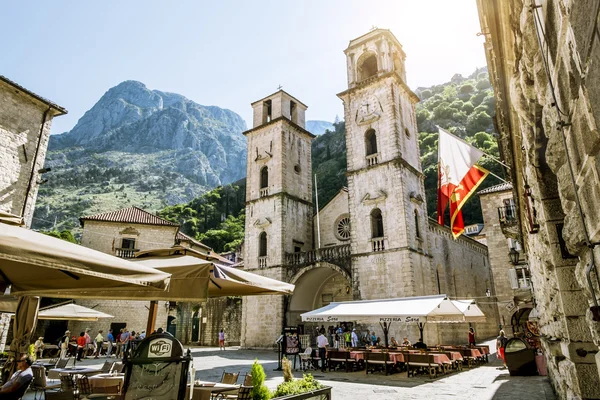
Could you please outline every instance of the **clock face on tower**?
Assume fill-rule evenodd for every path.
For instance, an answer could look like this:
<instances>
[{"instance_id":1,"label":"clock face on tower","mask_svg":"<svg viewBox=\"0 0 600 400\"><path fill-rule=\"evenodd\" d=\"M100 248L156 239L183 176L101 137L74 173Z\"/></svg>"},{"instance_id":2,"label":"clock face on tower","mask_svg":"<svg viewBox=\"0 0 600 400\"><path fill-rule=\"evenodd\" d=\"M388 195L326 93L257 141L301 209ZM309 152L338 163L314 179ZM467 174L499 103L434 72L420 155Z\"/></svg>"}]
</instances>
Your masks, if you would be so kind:
<instances>
[{"instance_id":1,"label":"clock face on tower","mask_svg":"<svg viewBox=\"0 0 600 400\"><path fill-rule=\"evenodd\" d=\"M379 119L381 114L383 111L382 107L377 97L373 95L369 95L371 96L366 97L359 102L355 114L355 122L359 125L368 124L373 122Z\"/></svg>"}]
</instances>

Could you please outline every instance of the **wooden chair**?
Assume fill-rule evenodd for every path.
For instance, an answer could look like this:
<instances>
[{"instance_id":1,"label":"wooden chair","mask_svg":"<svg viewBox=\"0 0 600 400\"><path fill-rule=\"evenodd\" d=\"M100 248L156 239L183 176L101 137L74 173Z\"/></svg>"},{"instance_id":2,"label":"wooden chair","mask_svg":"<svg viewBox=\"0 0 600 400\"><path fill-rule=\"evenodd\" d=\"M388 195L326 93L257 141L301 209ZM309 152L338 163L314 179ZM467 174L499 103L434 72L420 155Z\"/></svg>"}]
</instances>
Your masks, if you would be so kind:
<instances>
[{"instance_id":1,"label":"wooden chair","mask_svg":"<svg viewBox=\"0 0 600 400\"><path fill-rule=\"evenodd\" d=\"M463 362L465 362L466 363L468 368L471 368L476 362L477 364L477 359L471 355L471 350L469 349L459 349L460 352L463 357Z\"/></svg>"},{"instance_id":2,"label":"wooden chair","mask_svg":"<svg viewBox=\"0 0 600 400\"><path fill-rule=\"evenodd\" d=\"M327 360L328 370L330 371L335 370L338 366L343 365L345 366L347 356L345 351L334 350L330 350L327 355Z\"/></svg>"},{"instance_id":3,"label":"wooden chair","mask_svg":"<svg viewBox=\"0 0 600 400\"><path fill-rule=\"evenodd\" d=\"M377 370L382 369L382 365L385 372L385 376L389 374L389 370L388 366L390 365L389 358L389 354L386 352L376 353L370 352L366 354L366 373L368 374L370 369L372 374Z\"/></svg>"},{"instance_id":4,"label":"wooden chair","mask_svg":"<svg viewBox=\"0 0 600 400\"><path fill-rule=\"evenodd\" d=\"M214 393L210 400L230 400L228 399L237 400L252 400L251 393L252 386L246 386L242 385L234 395L222 393Z\"/></svg>"},{"instance_id":5,"label":"wooden chair","mask_svg":"<svg viewBox=\"0 0 600 400\"><path fill-rule=\"evenodd\" d=\"M107 387L99 388L95 391L93 390L89 381L88 377L84 375L85 376L80 376L77 380L77 397L87 399L98 399L96 400L113 398L119 394L120 388L118 385L114 387Z\"/></svg>"},{"instance_id":6,"label":"wooden chair","mask_svg":"<svg viewBox=\"0 0 600 400\"><path fill-rule=\"evenodd\" d=\"M236 384L240 373L239 372L235 373L229 373L224 371L221 378L220 383L229 384L233 385Z\"/></svg>"},{"instance_id":7,"label":"wooden chair","mask_svg":"<svg viewBox=\"0 0 600 400\"><path fill-rule=\"evenodd\" d=\"M38 391L44 391L47 389L60 388L60 381L55 381L49 384L46 377L46 370L44 366L40 366L32 365L31 367L33 375L33 379L31 383L31 387L34 391L34 400L38 398L37 397Z\"/></svg>"}]
</instances>

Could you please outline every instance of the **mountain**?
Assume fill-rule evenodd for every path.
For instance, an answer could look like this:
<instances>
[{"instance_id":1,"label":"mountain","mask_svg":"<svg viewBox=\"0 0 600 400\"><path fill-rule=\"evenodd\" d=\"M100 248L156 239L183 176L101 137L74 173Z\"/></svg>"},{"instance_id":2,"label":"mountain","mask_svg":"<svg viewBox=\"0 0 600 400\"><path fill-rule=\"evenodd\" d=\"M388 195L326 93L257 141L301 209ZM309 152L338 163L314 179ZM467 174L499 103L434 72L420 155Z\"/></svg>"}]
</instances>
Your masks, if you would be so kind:
<instances>
[{"instance_id":1,"label":"mountain","mask_svg":"<svg viewBox=\"0 0 600 400\"><path fill-rule=\"evenodd\" d=\"M246 150L246 138L240 133L247 129L244 120L234 112L214 106L202 106L179 94L150 90L141 82L125 81L107 91L93 107L86 112L71 131L50 137L46 162L51 171L43 176L49 181L40 187L33 227L44 229L53 226L56 220L59 228L71 229L79 225L77 219L81 216L136 205L151 211L156 211L168 205L187 202L214 187L235 181L245 176Z\"/></svg>"},{"instance_id":2,"label":"mountain","mask_svg":"<svg viewBox=\"0 0 600 400\"><path fill-rule=\"evenodd\" d=\"M306 130L307 130L313 134L318 136L326 132L327 130L332 131L334 130L334 127L332 123L327 121L313 120L308 120L310 121L306 121Z\"/></svg>"}]
</instances>

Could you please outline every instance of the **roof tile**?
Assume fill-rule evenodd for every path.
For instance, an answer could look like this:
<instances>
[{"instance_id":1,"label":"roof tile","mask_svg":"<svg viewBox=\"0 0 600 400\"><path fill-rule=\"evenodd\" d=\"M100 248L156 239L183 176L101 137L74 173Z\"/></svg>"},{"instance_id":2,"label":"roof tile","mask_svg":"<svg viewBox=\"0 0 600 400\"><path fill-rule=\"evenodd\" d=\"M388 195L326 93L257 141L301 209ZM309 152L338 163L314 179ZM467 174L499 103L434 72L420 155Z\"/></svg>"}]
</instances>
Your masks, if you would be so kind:
<instances>
[{"instance_id":1,"label":"roof tile","mask_svg":"<svg viewBox=\"0 0 600 400\"><path fill-rule=\"evenodd\" d=\"M85 216L80 218L81 223L86 220L113 222L122 222L152 225L173 226L179 226L179 224L174 223L150 213L137 207L131 207L123 209L89 216Z\"/></svg>"}]
</instances>

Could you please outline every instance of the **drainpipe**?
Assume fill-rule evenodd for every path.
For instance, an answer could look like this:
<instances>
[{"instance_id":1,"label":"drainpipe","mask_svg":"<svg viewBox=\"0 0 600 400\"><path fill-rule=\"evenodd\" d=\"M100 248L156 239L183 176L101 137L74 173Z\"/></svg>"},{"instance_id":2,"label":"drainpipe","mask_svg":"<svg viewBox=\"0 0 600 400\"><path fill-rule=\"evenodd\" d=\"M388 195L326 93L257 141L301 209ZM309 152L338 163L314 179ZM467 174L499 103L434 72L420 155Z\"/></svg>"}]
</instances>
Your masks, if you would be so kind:
<instances>
[{"instance_id":1,"label":"drainpipe","mask_svg":"<svg viewBox=\"0 0 600 400\"><path fill-rule=\"evenodd\" d=\"M32 189L33 185L33 181L35 176L36 166L37 161L39 152L41 145L43 132L45 124L47 121L49 112L53 108L48 106L48 109L44 112L37 141L37 143L32 164L30 176L27 189L25 193L25 196L21 212L21 216L25 218L25 212L27 205L28 201L28 197Z\"/></svg>"}]
</instances>

